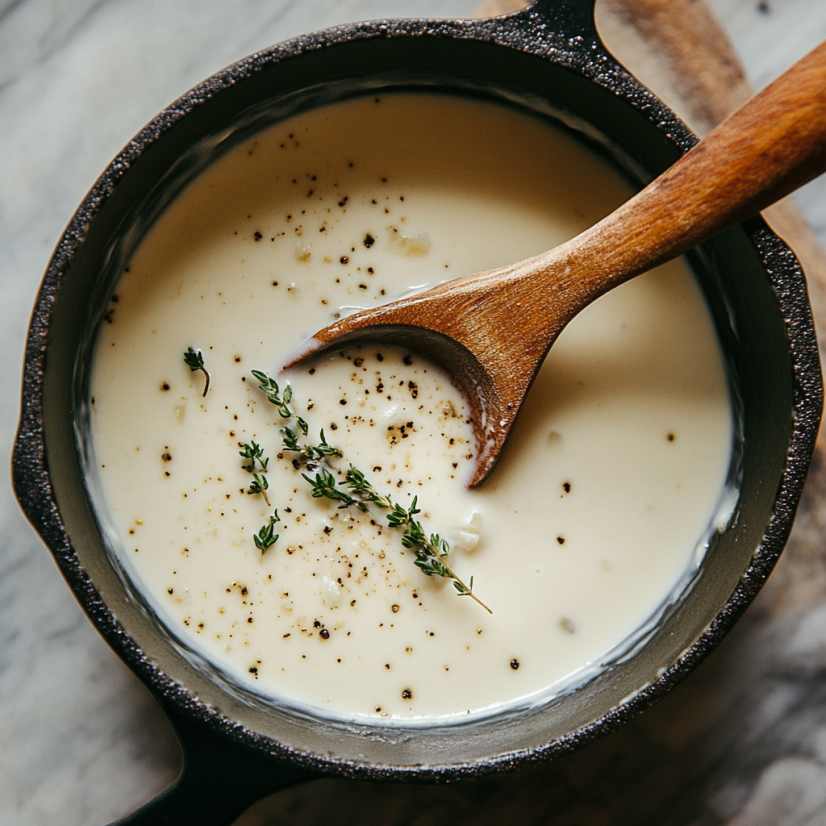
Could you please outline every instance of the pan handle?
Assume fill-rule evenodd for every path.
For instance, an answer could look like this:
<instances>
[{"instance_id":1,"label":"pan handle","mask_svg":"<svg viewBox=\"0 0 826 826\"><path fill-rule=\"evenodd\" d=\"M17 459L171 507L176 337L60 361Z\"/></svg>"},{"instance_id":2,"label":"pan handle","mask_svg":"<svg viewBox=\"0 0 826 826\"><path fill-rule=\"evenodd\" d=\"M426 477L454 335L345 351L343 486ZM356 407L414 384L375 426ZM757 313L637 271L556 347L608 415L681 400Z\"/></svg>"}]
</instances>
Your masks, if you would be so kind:
<instances>
[{"instance_id":1,"label":"pan handle","mask_svg":"<svg viewBox=\"0 0 826 826\"><path fill-rule=\"evenodd\" d=\"M289 763L255 753L227 739L206 731L196 723L174 714L172 721L180 742L183 754L182 769L174 784L133 813L114 822L109 826L179 826L191 823L200 826L231 826L240 815L255 802L287 786L314 779L314 775Z\"/></svg>"}]
</instances>

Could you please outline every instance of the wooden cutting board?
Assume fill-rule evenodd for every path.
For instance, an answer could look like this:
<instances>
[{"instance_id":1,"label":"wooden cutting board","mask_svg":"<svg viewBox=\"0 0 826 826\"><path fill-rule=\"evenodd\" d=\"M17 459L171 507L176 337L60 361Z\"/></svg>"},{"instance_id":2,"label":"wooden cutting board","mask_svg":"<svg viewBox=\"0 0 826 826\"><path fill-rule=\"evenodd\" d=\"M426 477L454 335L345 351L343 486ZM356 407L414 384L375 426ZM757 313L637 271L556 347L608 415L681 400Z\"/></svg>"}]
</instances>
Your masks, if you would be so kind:
<instances>
[{"instance_id":1,"label":"wooden cutting board","mask_svg":"<svg viewBox=\"0 0 826 826\"><path fill-rule=\"evenodd\" d=\"M350 822L365 826L453 824L542 826L629 826L636 824L701 826L728 823L744 826L826 824L826 555L822 547L826 517L826 469L822 437L789 546L764 590L725 642L693 675L653 709L619 731L556 763L532 767L515 774L445 787L418 787L324 780L286 791L258 804L238 822L244 826L283 823L289 817L306 826ZM603 39L618 59L702 135L751 94L744 73L728 39L702 0L601 0L596 20ZM826 319L826 257L791 200L767 210L766 219L797 253L807 274L816 317ZM479 14L500 14L523 7L521 0L486 0Z\"/></svg>"}]
</instances>

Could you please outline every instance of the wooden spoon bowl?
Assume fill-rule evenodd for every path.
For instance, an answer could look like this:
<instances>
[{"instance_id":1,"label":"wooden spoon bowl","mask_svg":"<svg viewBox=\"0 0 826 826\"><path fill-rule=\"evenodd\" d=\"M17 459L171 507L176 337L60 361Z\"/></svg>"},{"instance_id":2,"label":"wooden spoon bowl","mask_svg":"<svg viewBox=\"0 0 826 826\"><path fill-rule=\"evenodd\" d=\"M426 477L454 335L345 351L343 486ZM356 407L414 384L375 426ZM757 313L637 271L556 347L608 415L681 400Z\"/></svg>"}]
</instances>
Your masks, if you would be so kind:
<instances>
[{"instance_id":1,"label":"wooden spoon bowl","mask_svg":"<svg viewBox=\"0 0 826 826\"><path fill-rule=\"evenodd\" d=\"M287 366L298 364L319 351L363 339L384 339L418 351L444 366L468 399L477 441L476 464L468 485L477 487L493 469L535 377L556 337L579 312L610 289L678 255L732 223L756 213L826 170L826 44L820 45L730 117L659 177L596 225L555 249L506 267L462 277L385 305L354 313L315 333L310 346Z\"/></svg>"}]
</instances>

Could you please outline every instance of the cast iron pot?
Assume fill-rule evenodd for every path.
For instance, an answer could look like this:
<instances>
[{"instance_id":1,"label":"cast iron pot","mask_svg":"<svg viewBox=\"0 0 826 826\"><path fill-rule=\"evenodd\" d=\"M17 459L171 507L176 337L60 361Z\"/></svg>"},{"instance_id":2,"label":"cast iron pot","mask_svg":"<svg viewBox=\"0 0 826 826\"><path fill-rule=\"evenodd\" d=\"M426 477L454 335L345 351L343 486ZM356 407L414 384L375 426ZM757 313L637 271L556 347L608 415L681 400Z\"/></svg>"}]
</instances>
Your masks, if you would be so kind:
<instances>
[{"instance_id":1,"label":"cast iron pot","mask_svg":"<svg viewBox=\"0 0 826 826\"><path fill-rule=\"evenodd\" d=\"M673 606L647 641L588 684L538 708L466 724L426 728L346 725L256 701L234 689L204 664L187 657L132 590L107 549L82 478L82 441L78 437L90 341L117 276L148 222L194 173L235 141L292 112L359 93L427 88L497 99L577 127L639 182L659 173L696 142L689 130L607 52L594 29L593 0L542 0L528 11L491 20L411 20L352 24L292 40L236 63L182 96L142 129L102 174L69 223L50 262L35 305L26 347L21 419L13 457L14 486L23 509L52 552L70 586L101 634L162 703L183 741L184 767L178 784L125 822L225 824L254 800L288 782L322 773L372 779L447 781L464 778L562 754L623 722L677 684L722 638L765 581L786 542L811 456L822 405L820 368L803 273L793 253L758 219L726 232L697 252L693 262L727 352L739 414L737 475L741 493L735 516L714 540L690 592Z\"/></svg>"}]
</instances>

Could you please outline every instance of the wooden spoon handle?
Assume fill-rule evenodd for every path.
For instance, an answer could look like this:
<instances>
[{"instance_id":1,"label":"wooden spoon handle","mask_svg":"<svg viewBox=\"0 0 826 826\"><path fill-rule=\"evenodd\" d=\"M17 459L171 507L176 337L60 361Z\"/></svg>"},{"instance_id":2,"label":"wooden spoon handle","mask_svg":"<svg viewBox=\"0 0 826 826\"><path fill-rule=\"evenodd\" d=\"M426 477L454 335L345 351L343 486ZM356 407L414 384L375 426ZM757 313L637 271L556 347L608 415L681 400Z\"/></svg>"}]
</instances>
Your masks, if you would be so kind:
<instances>
[{"instance_id":1,"label":"wooden spoon handle","mask_svg":"<svg viewBox=\"0 0 826 826\"><path fill-rule=\"evenodd\" d=\"M826 170L826 42L807 55L725 121L658 178L613 213L566 245L565 253L572 258L581 277L589 281L584 290L590 300L626 280L680 254L727 225L754 214Z\"/></svg>"}]
</instances>

